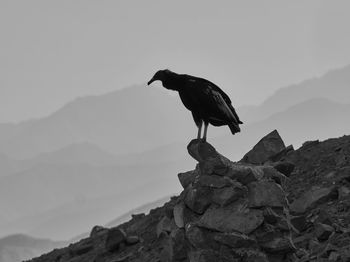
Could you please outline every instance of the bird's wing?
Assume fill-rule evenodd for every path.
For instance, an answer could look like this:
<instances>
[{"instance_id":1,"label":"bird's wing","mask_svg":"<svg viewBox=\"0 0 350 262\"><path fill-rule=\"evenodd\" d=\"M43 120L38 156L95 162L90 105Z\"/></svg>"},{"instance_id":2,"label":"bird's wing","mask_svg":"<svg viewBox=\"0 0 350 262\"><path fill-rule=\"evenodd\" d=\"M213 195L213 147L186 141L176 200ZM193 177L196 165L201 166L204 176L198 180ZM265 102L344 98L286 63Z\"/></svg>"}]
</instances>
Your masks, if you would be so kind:
<instances>
[{"instance_id":1,"label":"bird's wing","mask_svg":"<svg viewBox=\"0 0 350 262\"><path fill-rule=\"evenodd\" d=\"M235 123L242 124L242 123L237 114L228 95L220 88L212 82L205 79L189 75L185 75L188 80L188 83L190 83L190 86L194 85L198 88L204 88L203 92L208 93L210 92L218 106L221 110L223 112L227 112L224 114L235 122Z\"/></svg>"}]
</instances>

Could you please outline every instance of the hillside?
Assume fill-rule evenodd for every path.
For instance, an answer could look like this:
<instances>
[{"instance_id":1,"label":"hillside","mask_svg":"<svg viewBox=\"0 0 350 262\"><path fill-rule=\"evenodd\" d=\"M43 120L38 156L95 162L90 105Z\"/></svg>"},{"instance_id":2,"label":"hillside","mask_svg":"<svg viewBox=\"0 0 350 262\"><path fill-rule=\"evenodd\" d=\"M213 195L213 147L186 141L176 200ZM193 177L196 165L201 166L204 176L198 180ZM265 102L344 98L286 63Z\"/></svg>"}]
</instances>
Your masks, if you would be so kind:
<instances>
[{"instance_id":1,"label":"hillside","mask_svg":"<svg viewBox=\"0 0 350 262\"><path fill-rule=\"evenodd\" d=\"M0 262L13 262L26 260L39 255L45 252L47 252L55 248L61 247L67 244L64 242L55 242L48 239L37 239L24 235L13 235L0 239Z\"/></svg>"},{"instance_id":2,"label":"hillside","mask_svg":"<svg viewBox=\"0 0 350 262\"><path fill-rule=\"evenodd\" d=\"M179 178L184 190L178 197L174 197L162 207L152 210L148 215L140 214L136 215L128 222L110 229L95 226L89 237L62 249L57 250L32 260L32 262L51 261L130 261L192 261L196 262L225 261L348 261L350 257L350 178L350 135L321 142L317 141L306 142L297 150L285 147L277 132L273 132L261 140L245 157L243 162L233 163L218 153L210 144L193 141L188 145L188 151L199 163L195 170L179 174ZM253 154L258 164L251 164Z\"/></svg>"}]
</instances>

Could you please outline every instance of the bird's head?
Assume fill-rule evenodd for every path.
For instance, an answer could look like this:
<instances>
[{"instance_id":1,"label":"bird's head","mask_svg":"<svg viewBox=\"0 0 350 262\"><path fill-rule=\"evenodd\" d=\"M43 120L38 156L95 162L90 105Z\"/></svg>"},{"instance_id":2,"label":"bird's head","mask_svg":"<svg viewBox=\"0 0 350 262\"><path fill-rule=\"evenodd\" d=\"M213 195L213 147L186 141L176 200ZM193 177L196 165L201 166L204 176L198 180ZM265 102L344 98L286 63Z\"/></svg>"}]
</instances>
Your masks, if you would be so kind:
<instances>
[{"instance_id":1,"label":"bird's head","mask_svg":"<svg viewBox=\"0 0 350 262\"><path fill-rule=\"evenodd\" d=\"M165 70L161 70L157 71L151 79L147 84L149 85L153 82L158 80L163 82L163 81L167 79L170 74L172 74L172 72L170 70L166 69Z\"/></svg>"}]
</instances>

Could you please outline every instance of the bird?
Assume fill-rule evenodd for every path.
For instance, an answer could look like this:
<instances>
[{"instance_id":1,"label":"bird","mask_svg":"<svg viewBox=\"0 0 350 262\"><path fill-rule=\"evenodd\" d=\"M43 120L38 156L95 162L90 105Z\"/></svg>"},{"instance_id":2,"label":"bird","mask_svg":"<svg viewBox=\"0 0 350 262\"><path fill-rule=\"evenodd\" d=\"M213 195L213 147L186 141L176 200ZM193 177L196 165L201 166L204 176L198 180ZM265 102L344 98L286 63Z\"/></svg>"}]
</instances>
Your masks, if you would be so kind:
<instances>
[{"instance_id":1,"label":"bird","mask_svg":"<svg viewBox=\"0 0 350 262\"><path fill-rule=\"evenodd\" d=\"M178 74L167 69L157 71L147 84L149 86L155 81L159 80L166 89L172 90L178 92L181 100L185 107L192 112L193 119L198 128L197 138L201 141L207 141L207 131L209 123L214 126L222 126L227 125L230 129L232 134L235 134L241 131L239 125L243 124L236 112L228 95L215 84L206 79L185 74ZM203 138L201 138L201 133L203 124L204 122L204 127Z\"/></svg>"}]
</instances>

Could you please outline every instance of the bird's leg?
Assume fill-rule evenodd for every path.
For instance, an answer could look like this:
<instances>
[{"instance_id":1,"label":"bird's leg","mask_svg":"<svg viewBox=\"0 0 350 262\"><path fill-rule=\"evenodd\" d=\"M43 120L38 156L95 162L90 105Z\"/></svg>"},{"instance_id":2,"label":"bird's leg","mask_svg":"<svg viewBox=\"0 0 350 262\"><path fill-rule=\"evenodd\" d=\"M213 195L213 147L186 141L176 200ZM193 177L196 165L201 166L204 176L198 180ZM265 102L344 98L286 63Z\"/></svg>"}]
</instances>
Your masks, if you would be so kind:
<instances>
[{"instance_id":1,"label":"bird's leg","mask_svg":"<svg viewBox=\"0 0 350 262\"><path fill-rule=\"evenodd\" d=\"M206 142L207 135L207 131L209 123L207 122L205 122L204 125L204 132L203 141Z\"/></svg>"},{"instance_id":2,"label":"bird's leg","mask_svg":"<svg viewBox=\"0 0 350 262\"><path fill-rule=\"evenodd\" d=\"M198 130L197 139L200 139L201 135L201 131L203 122L202 119L198 125Z\"/></svg>"}]
</instances>

